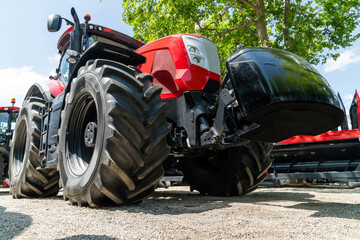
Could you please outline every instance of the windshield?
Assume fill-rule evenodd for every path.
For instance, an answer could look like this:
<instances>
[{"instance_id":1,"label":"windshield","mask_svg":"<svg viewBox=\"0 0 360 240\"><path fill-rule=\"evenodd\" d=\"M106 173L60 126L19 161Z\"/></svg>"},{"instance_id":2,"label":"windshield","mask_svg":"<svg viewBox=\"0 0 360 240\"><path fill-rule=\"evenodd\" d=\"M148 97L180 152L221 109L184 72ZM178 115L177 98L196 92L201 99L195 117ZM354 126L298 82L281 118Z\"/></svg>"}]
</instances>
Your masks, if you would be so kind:
<instances>
[{"instance_id":1,"label":"windshield","mask_svg":"<svg viewBox=\"0 0 360 240\"><path fill-rule=\"evenodd\" d=\"M116 46L126 49L131 50L128 46L125 45L114 41L109 39L94 35L92 35L87 39L86 48L87 49L95 43L98 42L102 42L110 44Z\"/></svg>"},{"instance_id":2,"label":"windshield","mask_svg":"<svg viewBox=\"0 0 360 240\"><path fill-rule=\"evenodd\" d=\"M2 142L6 140L5 132L7 131L8 127L9 113L7 112L0 112L0 142ZM16 117L16 113L12 113L11 116L11 124L10 129L12 133L15 127Z\"/></svg>"},{"instance_id":3,"label":"windshield","mask_svg":"<svg viewBox=\"0 0 360 240\"><path fill-rule=\"evenodd\" d=\"M68 82L69 72L69 64L66 60L69 56L66 52L66 50L62 58L60 65L60 71L61 75L59 80L63 82L66 86Z\"/></svg>"}]
</instances>

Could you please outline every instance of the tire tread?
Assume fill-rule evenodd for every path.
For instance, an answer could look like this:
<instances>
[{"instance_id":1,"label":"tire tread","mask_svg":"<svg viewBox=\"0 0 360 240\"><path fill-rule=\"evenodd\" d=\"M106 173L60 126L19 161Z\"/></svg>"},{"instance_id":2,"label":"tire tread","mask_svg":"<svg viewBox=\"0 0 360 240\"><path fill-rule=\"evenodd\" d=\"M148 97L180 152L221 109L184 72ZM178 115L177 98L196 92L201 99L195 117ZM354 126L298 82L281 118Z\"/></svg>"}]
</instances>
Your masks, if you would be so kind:
<instances>
[{"instance_id":1,"label":"tire tread","mask_svg":"<svg viewBox=\"0 0 360 240\"><path fill-rule=\"evenodd\" d=\"M58 193L59 189L58 182L59 184L59 175L55 169L54 173L53 170L38 170L37 168L41 163L44 155L39 153L39 148L41 133L40 129L41 123L41 116L40 111L45 105L45 100L38 97L30 97L24 102L22 107L27 109L24 114L29 114L28 118L30 119L29 126L26 128L31 128L30 141L28 159L24 159L24 166L22 170L25 174L18 174L22 179L17 180L15 185L13 184L15 176L12 176L10 168L10 191L14 198L31 197L45 197L55 195ZM16 144L17 138L14 138L13 142L13 146ZM14 131L16 131L17 124Z\"/></svg>"},{"instance_id":2,"label":"tire tread","mask_svg":"<svg viewBox=\"0 0 360 240\"><path fill-rule=\"evenodd\" d=\"M170 125L166 121L165 115L166 111L166 105L162 103L160 97L161 87L153 86L147 82L151 77L136 78L134 69L119 63L99 59L88 63L79 71L78 80L85 74L90 73L96 76L103 87L101 91L104 96L106 107L107 119L105 119L104 148L104 153L94 175L82 192L77 195L71 195L67 189L66 182L62 182L64 189L64 196L73 204L82 205L88 205L92 207L107 205L131 204L140 201L152 193L155 185L162 177L164 172L162 163L170 153L166 141L166 137L170 129ZM71 109L66 103L62 116L66 116ZM70 92L66 98L66 102L71 101L73 97Z\"/></svg>"}]
</instances>

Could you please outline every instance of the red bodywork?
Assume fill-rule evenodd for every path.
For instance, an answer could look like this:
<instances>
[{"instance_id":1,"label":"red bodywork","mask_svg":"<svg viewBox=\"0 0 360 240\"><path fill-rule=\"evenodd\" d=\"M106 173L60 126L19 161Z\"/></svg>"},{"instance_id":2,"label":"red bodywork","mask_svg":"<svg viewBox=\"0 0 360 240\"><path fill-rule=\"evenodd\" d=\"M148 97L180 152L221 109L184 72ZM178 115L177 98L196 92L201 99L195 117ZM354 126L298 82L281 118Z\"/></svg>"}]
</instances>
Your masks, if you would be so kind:
<instances>
[{"instance_id":1,"label":"red bodywork","mask_svg":"<svg viewBox=\"0 0 360 240\"><path fill-rule=\"evenodd\" d=\"M65 87L65 86L61 81L57 80L50 80L45 82L47 84L48 88L52 95L54 95L54 97L56 97L63 92L63 91Z\"/></svg>"},{"instance_id":2,"label":"red bodywork","mask_svg":"<svg viewBox=\"0 0 360 240\"><path fill-rule=\"evenodd\" d=\"M358 125L360 128L360 100L357 90L355 91L356 101L357 111L358 121Z\"/></svg>"},{"instance_id":3,"label":"red bodywork","mask_svg":"<svg viewBox=\"0 0 360 240\"><path fill-rule=\"evenodd\" d=\"M316 136L312 136L302 135L295 136L277 143L275 144L278 145L296 144L305 143L318 142L335 141L342 140L355 139L359 139L360 141L360 130L358 129L354 129L352 130L330 131ZM355 96L356 95L357 112L357 116L360 116L360 99L358 94L356 90ZM358 126L360 126L360 117L358 117Z\"/></svg>"},{"instance_id":4,"label":"red bodywork","mask_svg":"<svg viewBox=\"0 0 360 240\"><path fill-rule=\"evenodd\" d=\"M144 46L134 51L146 57L146 63L140 66L141 71L150 74L154 77L153 81L154 85L161 85L163 88L161 95L161 99L167 99L180 97L185 91L194 90L203 90L209 79L217 81L220 86L221 80L220 75L207 70L197 65L191 64L185 45L182 38L183 34L178 34L159 39ZM185 34L196 37L202 37L201 35L195 34Z\"/></svg>"}]
</instances>

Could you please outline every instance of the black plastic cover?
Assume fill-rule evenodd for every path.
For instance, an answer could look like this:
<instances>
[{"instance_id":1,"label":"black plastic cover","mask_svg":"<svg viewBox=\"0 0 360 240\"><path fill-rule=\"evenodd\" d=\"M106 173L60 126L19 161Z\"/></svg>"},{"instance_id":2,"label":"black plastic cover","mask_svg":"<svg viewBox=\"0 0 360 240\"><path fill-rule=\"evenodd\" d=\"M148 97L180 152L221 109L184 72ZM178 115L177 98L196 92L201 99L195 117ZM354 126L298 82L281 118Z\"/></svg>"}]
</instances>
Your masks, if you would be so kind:
<instances>
[{"instance_id":1,"label":"black plastic cover","mask_svg":"<svg viewBox=\"0 0 360 240\"><path fill-rule=\"evenodd\" d=\"M295 135L305 134L306 135L316 135L329 130L333 129L341 124L344 114L340 106L338 99L324 78L317 72L313 66L300 57L283 50L264 48L245 48L235 53L228 58L226 64L235 93L238 100L240 111L242 116L238 119L239 123L254 123L259 125L259 127L242 135L243 138L267 142L275 142L280 141Z\"/></svg>"}]
</instances>

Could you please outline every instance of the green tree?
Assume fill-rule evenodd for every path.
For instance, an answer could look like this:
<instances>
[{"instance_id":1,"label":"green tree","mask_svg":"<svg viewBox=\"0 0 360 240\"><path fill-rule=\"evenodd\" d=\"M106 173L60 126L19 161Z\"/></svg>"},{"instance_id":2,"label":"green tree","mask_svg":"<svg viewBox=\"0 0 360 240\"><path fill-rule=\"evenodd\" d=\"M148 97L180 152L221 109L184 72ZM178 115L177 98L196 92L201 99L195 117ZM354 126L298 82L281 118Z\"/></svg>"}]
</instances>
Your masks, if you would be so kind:
<instances>
[{"instance_id":1,"label":"green tree","mask_svg":"<svg viewBox=\"0 0 360 240\"><path fill-rule=\"evenodd\" d=\"M302 57L314 64L325 63L328 58L337 58L339 49L350 46L360 37L360 33L355 34L360 22L360 0L243 0L123 0L124 9L123 20L132 26L136 37L145 42L149 42L168 35L179 33L198 33L211 39L217 44L220 57L223 62L234 50L237 45L241 43L246 46L265 46L285 49Z\"/></svg>"}]
</instances>

